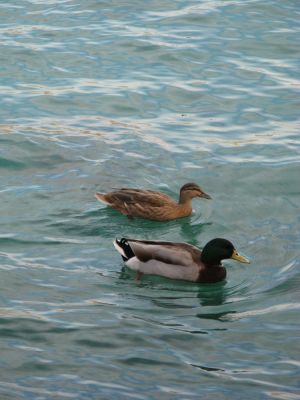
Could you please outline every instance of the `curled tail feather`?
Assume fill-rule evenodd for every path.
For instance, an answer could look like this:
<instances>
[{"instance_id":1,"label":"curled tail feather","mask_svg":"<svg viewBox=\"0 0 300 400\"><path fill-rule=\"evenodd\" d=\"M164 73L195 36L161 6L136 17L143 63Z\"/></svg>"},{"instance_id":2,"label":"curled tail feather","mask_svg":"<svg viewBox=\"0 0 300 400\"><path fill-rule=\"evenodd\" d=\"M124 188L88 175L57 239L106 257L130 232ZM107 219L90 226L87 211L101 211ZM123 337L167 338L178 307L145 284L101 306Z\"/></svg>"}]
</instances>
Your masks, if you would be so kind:
<instances>
[{"instance_id":1,"label":"curled tail feather","mask_svg":"<svg viewBox=\"0 0 300 400\"><path fill-rule=\"evenodd\" d=\"M114 246L118 252L119 252L123 259L123 261L127 261L132 258L136 256L135 255L128 242L127 239L123 238L122 238L119 240L117 239L113 242Z\"/></svg>"}]
</instances>

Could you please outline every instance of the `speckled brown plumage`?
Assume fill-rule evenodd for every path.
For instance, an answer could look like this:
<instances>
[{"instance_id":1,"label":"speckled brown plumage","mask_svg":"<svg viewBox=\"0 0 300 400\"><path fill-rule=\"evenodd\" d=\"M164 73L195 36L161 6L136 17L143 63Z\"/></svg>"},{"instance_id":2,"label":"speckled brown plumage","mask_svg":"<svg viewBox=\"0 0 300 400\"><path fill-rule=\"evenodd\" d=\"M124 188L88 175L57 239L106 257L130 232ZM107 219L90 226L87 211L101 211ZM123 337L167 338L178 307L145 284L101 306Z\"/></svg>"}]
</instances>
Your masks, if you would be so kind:
<instances>
[{"instance_id":1,"label":"speckled brown plumage","mask_svg":"<svg viewBox=\"0 0 300 400\"><path fill-rule=\"evenodd\" d=\"M166 221L187 216L191 214L192 210L192 199L195 197L200 197L210 199L211 197L207 194L195 183L186 183L180 190L179 202L177 202L173 199L164 193L151 190L124 188L107 193L96 193L96 198L100 201L119 211L130 218L137 217L159 221Z\"/></svg>"}]
</instances>

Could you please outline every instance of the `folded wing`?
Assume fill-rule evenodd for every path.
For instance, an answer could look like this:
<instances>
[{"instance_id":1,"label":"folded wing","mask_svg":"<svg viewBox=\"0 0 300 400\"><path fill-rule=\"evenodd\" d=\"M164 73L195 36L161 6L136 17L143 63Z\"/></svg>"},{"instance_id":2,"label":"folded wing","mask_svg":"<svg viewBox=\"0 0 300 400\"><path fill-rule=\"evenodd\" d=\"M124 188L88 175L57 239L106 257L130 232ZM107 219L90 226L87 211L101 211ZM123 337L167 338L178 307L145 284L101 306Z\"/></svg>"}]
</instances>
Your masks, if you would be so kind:
<instances>
[{"instance_id":1,"label":"folded wing","mask_svg":"<svg viewBox=\"0 0 300 400\"><path fill-rule=\"evenodd\" d=\"M193 246L185 243L179 243L156 241L143 241L127 239L128 242L136 257L142 262L146 262L151 260L155 260L166 264L173 265L189 266L194 265L199 263L201 254L200 250Z\"/></svg>"}]
</instances>

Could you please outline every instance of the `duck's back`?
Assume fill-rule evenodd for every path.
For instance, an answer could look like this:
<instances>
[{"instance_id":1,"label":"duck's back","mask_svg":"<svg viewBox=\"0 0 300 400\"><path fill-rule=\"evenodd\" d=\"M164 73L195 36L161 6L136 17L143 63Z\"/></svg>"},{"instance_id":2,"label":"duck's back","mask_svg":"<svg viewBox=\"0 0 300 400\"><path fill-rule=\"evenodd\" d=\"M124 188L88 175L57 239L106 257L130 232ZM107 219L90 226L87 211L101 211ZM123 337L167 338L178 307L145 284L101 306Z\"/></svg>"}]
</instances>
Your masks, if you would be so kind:
<instances>
[{"instance_id":1,"label":"duck's back","mask_svg":"<svg viewBox=\"0 0 300 400\"><path fill-rule=\"evenodd\" d=\"M98 193L96 196L99 200L109 205L124 214L133 217L140 217L153 220L164 221L173 219L179 217L179 207L177 202L167 195L163 193L150 190L135 189L127 188L123 188L106 194Z\"/></svg>"}]
</instances>

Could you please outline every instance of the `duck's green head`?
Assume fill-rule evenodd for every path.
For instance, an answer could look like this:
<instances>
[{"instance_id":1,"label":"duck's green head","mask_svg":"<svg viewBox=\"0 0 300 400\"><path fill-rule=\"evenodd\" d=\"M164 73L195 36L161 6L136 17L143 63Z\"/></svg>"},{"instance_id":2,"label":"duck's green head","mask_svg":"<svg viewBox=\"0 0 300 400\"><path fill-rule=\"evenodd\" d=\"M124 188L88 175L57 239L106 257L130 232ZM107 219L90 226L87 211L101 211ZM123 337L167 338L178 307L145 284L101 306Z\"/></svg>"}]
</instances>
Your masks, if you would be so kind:
<instances>
[{"instance_id":1,"label":"duck's green head","mask_svg":"<svg viewBox=\"0 0 300 400\"><path fill-rule=\"evenodd\" d=\"M239 254L233 245L229 240L221 238L217 238L208 242L205 246L202 251L201 257L201 261L206 265L219 265L223 259L233 259L238 261L242 263L250 263L247 258Z\"/></svg>"}]
</instances>

